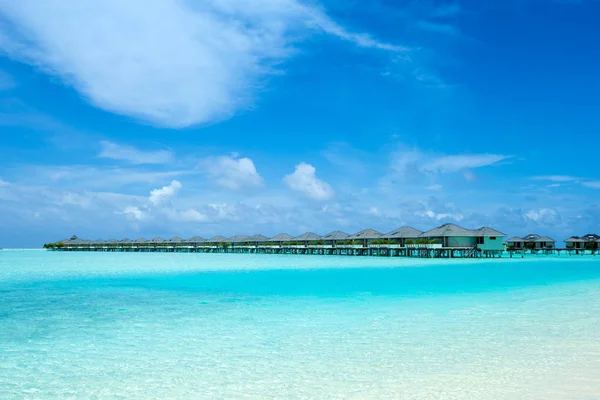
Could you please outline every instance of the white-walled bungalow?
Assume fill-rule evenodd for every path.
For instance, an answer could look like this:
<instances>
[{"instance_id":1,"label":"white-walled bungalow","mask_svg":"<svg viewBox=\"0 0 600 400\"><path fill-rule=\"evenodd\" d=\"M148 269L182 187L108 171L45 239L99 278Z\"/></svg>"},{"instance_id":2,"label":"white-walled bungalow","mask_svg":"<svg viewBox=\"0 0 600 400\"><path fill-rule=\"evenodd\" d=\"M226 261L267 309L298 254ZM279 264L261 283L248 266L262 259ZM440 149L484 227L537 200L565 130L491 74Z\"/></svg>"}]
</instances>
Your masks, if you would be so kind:
<instances>
[{"instance_id":1,"label":"white-walled bungalow","mask_svg":"<svg viewBox=\"0 0 600 400\"><path fill-rule=\"evenodd\" d=\"M483 227L475 230L463 228L454 224L449 223L421 234L419 238L438 241L443 247L464 248L472 248L476 246L479 250L490 250L497 251L504 250L504 246L503 239L506 235L494 229L487 227Z\"/></svg>"},{"instance_id":2,"label":"white-walled bungalow","mask_svg":"<svg viewBox=\"0 0 600 400\"><path fill-rule=\"evenodd\" d=\"M348 240L349 234L346 233L341 231L334 231L325 235L320 239L323 240L326 245L336 246L339 242L343 242L347 240Z\"/></svg>"},{"instance_id":3,"label":"white-walled bungalow","mask_svg":"<svg viewBox=\"0 0 600 400\"><path fill-rule=\"evenodd\" d=\"M369 243L374 240L378 240L382 238L382 233L372 229L366 229L349 236L348 236L347 240L357 241L361 241L364 247L367 247Z\"/></svg>"},{"instance_id":4,"label":"white-walled bungalow","mask_svg":"<svg viewBox=\"0 0 600 400\"><path fill-rule=\"evenodd\" d=\"M312 232L307 232L303 234L293 238L292 241L299 243L297 244L310 245L312 241L313 243L318 241L321 240L321 236L318 235Z\"/></svg>"},{"instance_id":5,"label":"white-walled bungalow","mask_svg":"<svg viewBox=\"0 0 600 400\"><path fill-rule=\"evenodd\" d=\"M293 236L290 235L286 233L281 233L267 240L267 242L271 245L279 245L279 246L286 242L289 242L293 240Z\"/></svg>"},{"instance_id":6,"label":"white-walled bungalow","mask_svg":"<svg viewBox=\"0 0 600 400\"><path fill-rule=\"evenodd\" d=\"M382 239L386 239L394 242L402 246L406 246L406 241L409 240L416 241L420 236L423 232L411 227L405 226L388 233L381 236Z\"/></svg>"}]
</instances>

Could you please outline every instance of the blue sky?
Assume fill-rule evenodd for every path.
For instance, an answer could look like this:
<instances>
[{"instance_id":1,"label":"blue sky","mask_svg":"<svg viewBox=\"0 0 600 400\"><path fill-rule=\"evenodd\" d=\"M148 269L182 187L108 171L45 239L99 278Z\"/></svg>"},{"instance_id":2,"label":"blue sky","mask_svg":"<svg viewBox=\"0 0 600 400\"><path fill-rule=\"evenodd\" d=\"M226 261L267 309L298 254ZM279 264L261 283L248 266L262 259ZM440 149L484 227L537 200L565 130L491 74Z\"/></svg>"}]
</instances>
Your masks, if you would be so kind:
<instances>
[{"instance_id":1,"label":"blue sky","mask_svg":"<svg viewBox=\"0 0 600 400\"><path fill-rule=\"evenodd\" d=\"M346 1L256 0L251 4L236 0L107 1L83 5L76 0L0 2L0 247L33 247L74 234L93 239L211 235L301 233L308 230L323 234L338 229L351 233L368 226L385 232L406 224L425 230L449 221L475 228L488 224L510 235L540 233L562 238L600 231L600 171L597 160L600 139L600 53L598 49L600 2L592 0L430 1Z\"/></svg>"}]
</instances>

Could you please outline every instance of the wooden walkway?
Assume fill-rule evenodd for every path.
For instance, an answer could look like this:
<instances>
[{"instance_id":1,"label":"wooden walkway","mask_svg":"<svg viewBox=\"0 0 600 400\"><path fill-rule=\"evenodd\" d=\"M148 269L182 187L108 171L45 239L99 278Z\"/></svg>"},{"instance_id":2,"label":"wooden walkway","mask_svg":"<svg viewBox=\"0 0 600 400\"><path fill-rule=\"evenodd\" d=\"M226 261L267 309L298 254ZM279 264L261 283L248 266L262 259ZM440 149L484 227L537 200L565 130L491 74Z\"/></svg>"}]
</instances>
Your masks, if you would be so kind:
<instances>
[{"instance_id":1,"label":"wooden walkway","mask_svg":"<svg viewBox=\"0 0 600 400\"><path fill-rule=\"evenodd\" d=\"M383 245L366 247L360 246L241 246L215 246L159 245L155 246L149 245L145 246L127 245L99 246L89 245L71 246L49 249L51 251L110 252L147 252L170 253L204 253L227 254L267 254L320 255L353 256L394 257L427 258L501 258L503 251L499 250L491 250L481 251L474 247L431 247L427 245L404 247L389 245Z\"/></svg>"}]
</instances>

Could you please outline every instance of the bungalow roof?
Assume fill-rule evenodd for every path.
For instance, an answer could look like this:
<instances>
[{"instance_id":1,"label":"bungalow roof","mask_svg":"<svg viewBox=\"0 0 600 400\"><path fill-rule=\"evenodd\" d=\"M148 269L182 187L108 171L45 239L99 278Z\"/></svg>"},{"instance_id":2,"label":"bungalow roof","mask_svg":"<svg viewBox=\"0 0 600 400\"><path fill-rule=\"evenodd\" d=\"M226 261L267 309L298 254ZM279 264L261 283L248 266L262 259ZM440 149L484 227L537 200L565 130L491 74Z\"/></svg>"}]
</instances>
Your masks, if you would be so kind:
<instances>
[{"instance_id":1,"label":"bungalow roof","mask_svg":"<svg viewBox=\"0 0 600 400\"><path fill-rule=\"evenodd\" d=\"M249 236L247 235L234 235L226 240L227 242L234 243L241 243L245 241Z\"/></svg>"},{"instance_id":2,"label":"bungalow roof","mask_svg":"<svg viewBox=\"0 0 600 400\"><path fill-rule=\"evenodd\" d=\"M293 236L290 235L286 233L281 233L267 240L267 242L282 242L289 241L293 239Z\"/></svg>"},{"instance_id":3,"label":"bungalow roof","mask_svg":"<svg viewBox=\"0 0 600 400\"><path fill-rule=\"evenodd\" d=\"M206 241L207 240L203 238L198 236L195 236L189 239L185 240L185 242L190 243L202 243Z\"/></svg>"},{"instance_id":4,"label":"bungalow roof","mask_svg":"<svg viewBox=\"0 0 600 400\"><path fill-rule=\"evenodd\" d=\"M322 237L322 240L344 240L348 238L349 234L346 233L338 230L339 231L334 231L327 234Z\"/></svg>"},{"instance_id":5,"label":"bungalow roof","mask_svg":"<svg viewBox=\"0 0 600 400\"><path fill-rule=\"evenodd\" d=\"M382 235L383 238L393 239L406 238L416 238L420 236L423 232L409 226L404 226L386 234Z\"/></svg>"},{"instance_id":6,"label":"bungalow roof","mask_svg":"<svg viewBox=\"0 0 600 400\"><path fill-rule=\"evenodd\" d=\"M582 243L586 241L576 236L572 236L564 241L566 243Z\"/></svg>"},{"instance_id":7,"label":"bungalow roof","mask_svg":"<svg viewBox=\"0 0 600 400\"><path fill-rule=\"evenodd\" d=\"M225 237L221 235L218 235L206 240L206 243L214 243L227 242L228 239Z\"/></svg>"},{"instance_id":8,"label":"bungalow roof","mask_svg":"<svg viewBox=\"0 0 600 400\"><path fill-rule=\"evenodd\" d=\"M361 231L356 233L349 236L348 237L349 240L360 239L378 239L382 237L382 233L372 229L365 229Z\"/></svg>"},{"instance_id":9,"label":"bungalow roof","mask_svg":"<svg viewBox=\"0 0 600 400\"><path fill-rule=\"evenodd\" d=\"M483 227L477 230L477 232L482 236L489 236L504 237L507 235L499 231L489 227Z\"/></svg>"},{"instance_id":10,"label":"bungalow roof","mask_svg":"<svg viewBox=\"0 0 600 400\"><path fill-rule=\"evenodd\" d=\"M522 238L515 236L505 241L508 243L523 242L526 241Z\"/></svg>"},{"instance_id":11,"label":"bungalow roof","mask_svg":"<svg viewBox=\"0 0 600 400\"><path fill-rule=\"evenodd\" d=\"M318 235L312 232L307 232L303 234L292 239L292 240L297 241L316 241L321 240L321 236Z\"/></svg>"},{"instance_id":12,"label":"bungalow roof","mask_svg":"<svg viewBox=\"0 0 600 400\"><path fill-rule=\"evenodd\" d=\"M257 234L247 238L243 241L246 242L254 242L259 243L266 242L270 239L269 238L261 234Z\"/></svg>"},{"instance_id":13,"label":"bungalow roof","mask_svg":"<svg viewBox=\"0 0 600 400\"><path fill-rule=\"evenodd\" d=\"M461 237L470 236L480 236L477 230L466 229L455 224L448 223L421 234L420 237L424 238L439 237L450 237L463 236Z\"/></svg>"}]
</instances>

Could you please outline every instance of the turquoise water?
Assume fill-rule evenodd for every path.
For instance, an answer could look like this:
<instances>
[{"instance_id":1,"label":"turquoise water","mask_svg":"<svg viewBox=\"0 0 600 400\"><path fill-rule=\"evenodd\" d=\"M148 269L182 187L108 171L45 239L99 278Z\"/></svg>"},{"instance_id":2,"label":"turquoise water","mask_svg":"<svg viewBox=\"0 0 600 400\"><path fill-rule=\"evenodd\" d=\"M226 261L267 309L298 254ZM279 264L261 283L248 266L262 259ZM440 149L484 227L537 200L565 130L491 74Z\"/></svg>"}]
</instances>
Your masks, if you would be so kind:
<instances>
[{"instance_id":1,"label":"turquoise water","mask_svg":"<svg viewBox=\"0 0 600 400\"><path fill-rule=\"evenodd\" d=\"M199 398L210 399L600 399L600 257L559 257L479 261L446 260L442 261L345 257L182 254L97 254L7 250L0 252L0 399L123 399Z\"/></svg>"}]
</instances>

